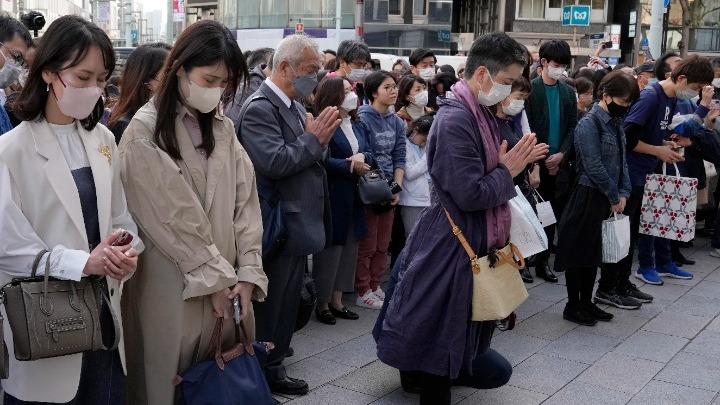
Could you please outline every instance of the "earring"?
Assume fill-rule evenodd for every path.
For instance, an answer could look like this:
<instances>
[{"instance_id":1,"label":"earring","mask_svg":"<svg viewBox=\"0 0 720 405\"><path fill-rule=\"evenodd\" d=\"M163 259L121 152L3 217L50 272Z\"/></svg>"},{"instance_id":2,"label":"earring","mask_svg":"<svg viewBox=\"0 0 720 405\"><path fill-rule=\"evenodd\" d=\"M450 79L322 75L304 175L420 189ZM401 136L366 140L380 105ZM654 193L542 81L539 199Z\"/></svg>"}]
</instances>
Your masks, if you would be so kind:
<instances>
[{"instance_id":1,"label":"earring","mask_svg":"<svg viewBox=\"0 0 720 405\"><path fill-rule=\"evenodd\" d=\"M46 92L49 92L49 88L50 88L49 84L50 83L46 84Z\"/></svg>"}]
</instances>

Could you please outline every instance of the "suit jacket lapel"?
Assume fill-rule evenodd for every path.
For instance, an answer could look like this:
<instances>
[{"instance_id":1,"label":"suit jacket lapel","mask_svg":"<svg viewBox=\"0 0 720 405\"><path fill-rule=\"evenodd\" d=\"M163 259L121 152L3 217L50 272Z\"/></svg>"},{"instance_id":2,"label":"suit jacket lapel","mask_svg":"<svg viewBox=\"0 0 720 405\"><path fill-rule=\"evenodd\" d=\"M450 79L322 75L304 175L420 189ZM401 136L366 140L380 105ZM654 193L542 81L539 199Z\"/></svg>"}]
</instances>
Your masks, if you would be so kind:
<instances>
[{"instance_id":1,"label":"suit jacket lapel","mask_svg":"<svg viewBox=\"0 0 720 405\"><path fill-rule=\"evenodd\" d=\"M81 205L76 185L56 137L45 120L36 123L32 123L27 125L35 143L36 151L42 156L47 159L43 169L52 188L65 209L77 230L84 239L86 245L88 245Z\"/></svg>"},{"instance_id":2,"label":"suit jacket lapel","mask_svg":"<svg viewBox=\"0 0 720 405\"><path fill-rule=\"evenodd\" d=\"M101 141L96 133L86 131L82 126L78 124L78 129L81 135L93 175L96 189L96 193L100 235L102 239L109 234L108 223L106 219L111 217L112 177L111 165L118 163L112 161L111 155L110 146Z\"/></svg>"},{"instance_id":3,"label":"suit jacket lapel","mask_svg":"<svg viewBox=\"0 0 720 405\"><path fill-rule=\"evenodd\" d=\"M272 89L267 84L263 83L260 88L264 94L277 108L283 120L292 130L296 137L302 134L303 130L297 117Z\"/></svg>"}]
</instances>

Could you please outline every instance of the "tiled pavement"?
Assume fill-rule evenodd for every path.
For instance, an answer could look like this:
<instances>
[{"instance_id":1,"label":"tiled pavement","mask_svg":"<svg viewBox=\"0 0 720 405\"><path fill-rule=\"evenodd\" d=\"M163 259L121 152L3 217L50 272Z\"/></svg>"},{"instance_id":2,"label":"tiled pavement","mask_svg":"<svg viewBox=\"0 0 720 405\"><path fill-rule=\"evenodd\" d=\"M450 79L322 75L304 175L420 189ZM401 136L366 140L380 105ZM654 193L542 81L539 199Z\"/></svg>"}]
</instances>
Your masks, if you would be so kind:
<instances>
[{"instance_id":1,"label":"tiled pavement","mask_svg":"<svg viewBox=\"0 0 720 405\"><path fill-rule=\"evenodd\" d=\"M648 405L677 404L720 404L720 259L709 257L708 239L695 239L696 248L685 250L685 254L698 261L696 265L686 267L696 274L693 280L666 279L664 286L638 286L657 297L655 302L635 311L608 309L617 316L612 322L586 328L564 320L561 315L566 298L563 275L558 285L537 281L529 287L530 297L518 310L519 322L515 330L495 334L492 346L508 358L514 367L514 373L508 385L499 389L486 391L464 388L453 388L453 403L462 405L481 404L506 405L613 404ZM358 321L339 320L335 326L321 324L314 319L293 338L294 357L287 359L289 375L307 380L312 390L307 396L293 398L276 397L286 405L413 405L419 403L416 395L404 393L400 387L398 372L376 359L374 342L370 334L378 312L350 306L362 316Z\"/></svg>"}]
</instances>

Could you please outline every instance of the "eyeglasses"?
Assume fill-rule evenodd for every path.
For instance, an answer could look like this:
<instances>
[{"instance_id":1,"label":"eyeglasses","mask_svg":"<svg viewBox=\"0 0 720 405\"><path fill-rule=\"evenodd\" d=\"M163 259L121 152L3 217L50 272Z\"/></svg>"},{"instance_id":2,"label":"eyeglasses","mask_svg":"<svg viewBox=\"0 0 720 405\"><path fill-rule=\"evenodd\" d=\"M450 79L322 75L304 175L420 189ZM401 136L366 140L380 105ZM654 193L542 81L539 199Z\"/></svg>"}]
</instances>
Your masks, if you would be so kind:
<instances>
[{"instance_id":1,"label":"eyeglasses","mask_svg":"<svg viewBox=\"0 0 720 405\"><path fill-rule=\"evenodd\" d=\"M0 47L7 49L10 53L11 58L20 65L24 66L26 63L22 55L18 52L13 50L6 46L1 42L0 43Z\"/></svg>"},{"instance_id":2,"label":"eyeglasses","mask_svg":"<svg viewBox=\"0 0 720 405\"><path fill-rule=\"evenodd\" d=\"M383 89L388 93L396 92L399 90L399 86L395 85L388 85L383 87Z\"/></svg>"}]
</instances>

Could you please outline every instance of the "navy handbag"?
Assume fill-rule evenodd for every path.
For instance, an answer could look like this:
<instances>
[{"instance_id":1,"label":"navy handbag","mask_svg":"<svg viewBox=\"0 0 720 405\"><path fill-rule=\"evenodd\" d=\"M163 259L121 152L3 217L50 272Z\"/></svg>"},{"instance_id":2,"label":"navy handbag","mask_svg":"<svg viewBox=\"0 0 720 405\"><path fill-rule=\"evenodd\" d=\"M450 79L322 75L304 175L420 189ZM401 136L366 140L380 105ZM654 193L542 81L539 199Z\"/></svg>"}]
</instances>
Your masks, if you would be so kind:
<instances>
[{"instance_id":1,"label":"navy handbag","mask_svg":"<svg viewBox=\"0 0 720 405\"><path fill-rule=\"evenodd\" d=\"M218 318L211 340L213 342L209 359L193 365L180 376L175 377L173 384L181 386L182 395L184 403L188 405L271 405L275 403L261 367L266 361L268 352L274 346L270 343L251 343L247 338L247 333L242 325L235 325L235 344L228 350L222 353L223 319ZM240 331L242 326L242 338Z\"/></svg>"}]
</instances>

